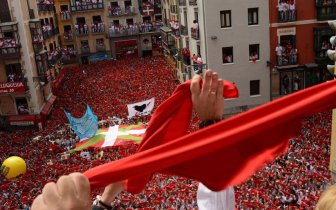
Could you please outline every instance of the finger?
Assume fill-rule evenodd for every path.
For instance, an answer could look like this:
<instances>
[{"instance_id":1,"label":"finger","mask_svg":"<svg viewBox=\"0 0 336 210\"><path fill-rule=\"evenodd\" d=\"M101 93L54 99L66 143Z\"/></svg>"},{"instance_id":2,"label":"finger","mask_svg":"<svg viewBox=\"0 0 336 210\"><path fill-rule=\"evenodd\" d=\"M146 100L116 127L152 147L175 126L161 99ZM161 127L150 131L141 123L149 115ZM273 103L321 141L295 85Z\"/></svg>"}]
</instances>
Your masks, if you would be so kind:
<instances>
[{"instance_id":1,"label":"finger","mask_svg":"<svg viewBox=\"0 0 336 210\"><path fill-rule=\"evenodd\" d=\"M71 178L68 176L61 176L57 182L57 187L60 195L63 199L67 199L71 200L75 198L76 198L76 190L75 185Z\"/></svg>"},{"instance_id":2,"label":"finger","mask_svg":"<svg viewBox=\"0 0 336 210\"><path fill-rule=\"evenodd\" d=\"M88 180L83 174L79 173L73 173L69 175L69 176L73 182L75 187L75 192L76 196L79 200L84 202L86 201L90 202L90 184Z\"/></svg>"},{"instance_id":3,"label":"finger","mask_svg":"<svg viewBox=\"0 0 336 210\"><path fill-rule=\"evenodd\" d=\"M31 210L41 210L46 209L46 205L44 204L42 194L41 194L36 198L35 199L32 204Z\"/></svg>"},{"instance_id":4,"label":"finger","mask_svg":"<svg viewBox=\"0 0 336 210\"><path fill-rule=\"evenodd\" d=\"M204 82L202 87L202 91L203 93L207 93L207 95L210 90L210 86L211 84L212 74L213 72L211 70L207 70L205 74L205 77Z\"/></svg>"},{"instance_id":5,"label":"finger","mask_svg":"<svg viewBox=\"0 0 336 210\"><path fill-rule=\"evenodd\" d=\"M199 94L201 90L200 89L200 83L202 79L200 75L195 75L192 79L190 89L192 94Z\"/></svg>"},{"instance_id":6,"label":"finger","mask_svg":"<svg viewBox=\"0 0 336 210\"><path fill-rule=\"evenodd\" d=\"M218 81L218 75L215 71L212 75L211 82L210 94L215 96L217 91Z\"/></svg>"},{"instance_id":7,"label":"finger","mask_svg":"<svg viewBox=\"0 0 336 210\"><path fill-rule=\"evenodd\" d=\"M222 79L218 79L217 84L218 84L217 87L217 99L219 100L223 100L224 84L224 83Z\"/></svg>"},{"instance_id":8,"label":"finger","mask_svg":"<svg viewBox=\"0 0 336 210\"><path fill-rule=\"evenodd\" d=\"M62 198L61 197L59 193L58 188L54 182L50 182L45 185L42 191L42 196L44 204L48 204L46 205L56 202L54 201L58 201Z\"/></svg>"}]
</instances>

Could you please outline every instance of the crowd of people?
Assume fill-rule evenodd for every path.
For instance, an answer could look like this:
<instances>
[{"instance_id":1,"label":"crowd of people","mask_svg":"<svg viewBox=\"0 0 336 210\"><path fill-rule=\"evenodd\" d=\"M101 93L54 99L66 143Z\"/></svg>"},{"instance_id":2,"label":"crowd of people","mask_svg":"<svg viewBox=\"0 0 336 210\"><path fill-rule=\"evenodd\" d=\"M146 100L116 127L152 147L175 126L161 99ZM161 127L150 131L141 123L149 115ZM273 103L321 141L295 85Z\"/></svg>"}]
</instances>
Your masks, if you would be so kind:
<instances>
[{"instance_id":1,"label":"crowd of people","mask_svg":"<svg viewBox=\"0 0 336 210\"><path fill-rule=\"evenodd\" d=\"M135 10L133 6L126 6L125 9L121 8L120 6L114 7L113 7L110 5L109 4L108 11L109 15L112 16L117 16L128 15L135 14Z\"/></svg>"},{"instance_id":2,"label":"crowd of people","mask_svg":"<svg viewBox=\"0 0 336 210\"><path fill-rule=\"evenodd\" d=\"M150 115L128 119L127 105L155 97L155 104L154 109L168 97L179 83L171 73L172 69L166 62L162 56L151 56L139 59L136 55L130 55L116 60L110 60L100 61L96 63L68 69L64 84L58 94L54 107L43 131L28 130L16 130L0 132L0 162L11 156L16 155L26 159L28 171L21 177L11 180L7 180L2 176L0 180L0 190L3 196L0 197L0 209L29 209L33 199L41 192L43 186L50 181L56 181L59 176L77 171L83 172L90 168L131 155L139 148L135 142L107 148L97 148L84 150L91 155L84 156L79 152L70 152L75 146L79 139L69 126L63 110L67 110L73 117L80 117L85 113L87 103L100 120L99 127L107 127L116 124L134 124L140 121L146 123L150 120ZM235 188L237 209L268 209L294 207L298 209L306 209L315 205L320 193L328 185L332 183L328 168L331 126L331 112L317 114L304 120L301 135L291 138L289 152L278 158L258 171L249 180ZM153 178L142 193L135 195L124 192L119 195L113 204L114 209L197 209L196 194L198 182L181 177L171 176L157 173ZM194 114L191 121L190 133L198 129L198 117ZM96 190L92 195L92 199L102 192Z\"/></svg>"},{"instance_id":3,"label":"crowd of people","mask_svg":"<svg viewBox=\"0 0 336 210\"><path fill-rule=\"evenodd\" d=\"M13 38L0 38L0 49L5 48L9 48L16 47L17 45L17 41Z\"/></svg>"},{"instance_id":4,"label":"crowd of people","mask_svg":"<svg viewBox=\"0 0 336 210\"><path fill-rule=\"evenodd\" d=\"M120 24L118 25L111 23L110 27L109 28L109 34L113 35L118 34L135 34L149 32L155 31L159 31L160 28L162 23L159 21L152 23L153 22L144 21L146 22L123 25Z\"/></svg>"},{"instance_id":5,"label":"crowd of people","mask_svg":"<svg viewBox=\"0 0 336 210\"><path fill-rule=\"evenodd\" d=\"M284 42L281 44L279 43L276 47L275 51L276 51L277 60L277 64L278 66L287 65L293 65L298 63L298 51L296 47L292 45L291 41L287 40L289 41Z\"/></svg>"},{"instance_id":6,"label":"crowd of people","mask_svg":"<svg viewBox=\"0 0 336 210\"><path fill-rule=\"evenodd\" d=\"M94 33L100 33L105 31L105 26L104 22L93 22L91 26L91 31Z\"/></svg>"},{"instance_id":7,"label":"crowd of people","mask_svg":"<svg viewBox=\"0 0 336 210\"><path fill-rule=\"evenodd\" d=\"M62 10L61 13L61 19L64 20L69 20L71 18L71 14L69 10Z\"/></svg>"},{"instance_id":8,"label":"crowd of people","mask_svg":"<svg viewBox=\"0 0 336 210\"><path fill-rule=\"evenodd\" d=\"M295 21L296 19L296 9L295 0L280 0L278 6L279 18L280 22Z\"/></svg>"}]
</instances>

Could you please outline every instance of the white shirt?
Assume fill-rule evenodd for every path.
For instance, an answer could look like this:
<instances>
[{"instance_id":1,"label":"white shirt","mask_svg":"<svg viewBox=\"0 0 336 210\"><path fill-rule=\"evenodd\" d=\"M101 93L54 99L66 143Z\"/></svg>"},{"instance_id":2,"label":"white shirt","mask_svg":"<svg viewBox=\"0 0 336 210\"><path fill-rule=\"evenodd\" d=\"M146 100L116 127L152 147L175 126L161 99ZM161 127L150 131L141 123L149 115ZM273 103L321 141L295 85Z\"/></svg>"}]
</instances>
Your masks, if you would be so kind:
<instances>
[{"instance_id":1,"label":"white shirt","mask_svg":"<svg viewBox=\"0 0 336 210\"><path fill-rule=\"evenodd\" d=\"M205 187L201 182L198 187L197 196L197 202L199 209L200 210L234 210L235 208L235 200L234 191L233 187L231 187L222 191L218 192L214 192L209 189Z\"/></svg>"}]
</instances>

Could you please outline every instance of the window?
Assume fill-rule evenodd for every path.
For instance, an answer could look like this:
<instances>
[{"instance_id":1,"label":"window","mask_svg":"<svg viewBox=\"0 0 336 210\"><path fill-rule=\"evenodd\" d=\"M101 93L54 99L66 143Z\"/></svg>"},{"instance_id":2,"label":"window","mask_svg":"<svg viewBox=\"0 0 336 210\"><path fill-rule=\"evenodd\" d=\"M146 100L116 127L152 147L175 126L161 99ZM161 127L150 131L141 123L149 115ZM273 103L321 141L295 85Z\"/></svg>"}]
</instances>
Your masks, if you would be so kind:
<instances>
[{"instance_id":1,"label":"window","mask_svg":"<svg viewBox=\"0 0 336 210\"><path fill-rule=\"evenodd\" d=\"M258 23L258 8L249 8L248 11L248 25L257 25Z\"/></svg>"},{"instance_id":2,"label":"window","mask_svg":"<svg viewBox=\"0 0 336 210\"><path fill-rule=\"evenodd\" d=\"M249 61L253 61L254 62L258 60L260 60L259 53L259 44L252 44L250 45L249 46Z\"/></svg>"},{"instance_id":3,"label":"window","mask_svg":"<svg viewBox=\"0 0 336 210\"><path fill-rule=\"evenodd\" d=\"M226 11L221 11L220 14L220 18L221 28L224 28L231 27L231 11L229 10L224 10Z\"/></svg>"},{"instance_id":4,"label":"window","mask_svg":"<svg viewBox=\"0 0 336 210\"><path fill-rule=\"evenodd\" d=\"M233 47L223 47L222 50L223 63L225 64L228 63L233 63Z\"/></svg>"},{"instance_id":5,"label":"window","mask_svg":"<svg viewBox=\"0 0 336 210\"><path fill-rule=\"evenodd\" d=\"M260 80L251 80L250 83L250 96L253 96L260 95Z\"/></svg>"}]
</instances>

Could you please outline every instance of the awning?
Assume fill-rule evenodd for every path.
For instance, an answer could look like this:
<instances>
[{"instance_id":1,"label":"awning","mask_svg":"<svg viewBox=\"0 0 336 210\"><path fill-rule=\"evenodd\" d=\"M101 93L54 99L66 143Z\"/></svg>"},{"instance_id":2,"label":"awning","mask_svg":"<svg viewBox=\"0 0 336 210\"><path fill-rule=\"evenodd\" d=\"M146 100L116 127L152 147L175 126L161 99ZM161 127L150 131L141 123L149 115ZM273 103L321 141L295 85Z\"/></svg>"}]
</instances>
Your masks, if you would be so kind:
<instances>
[{"instance_id":1,"label":"awning","mask_svg":"<svg viewBox=\"0 0 336 210\"><path fill-rule=\"evenodd\" d=\"M9 115L8 120L10 124L10 125L23 126L29 126L34 125L34 124L36 120L36 116L34 115L13 115L15 116L10 116Z\"/></svg>"},{"instance_id":2,"label":"awning","mask_svg":"<svg viewBox=\"0 0 336 210\"><path fill-rule=\"evenodd\" d=\"M52 95L48 101L44 106L41 112L40 111L40 115L42 115L47 116L50 112L53 104L57 97L54 95Z\"/></svg>"}]
</instances>

